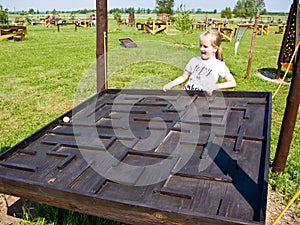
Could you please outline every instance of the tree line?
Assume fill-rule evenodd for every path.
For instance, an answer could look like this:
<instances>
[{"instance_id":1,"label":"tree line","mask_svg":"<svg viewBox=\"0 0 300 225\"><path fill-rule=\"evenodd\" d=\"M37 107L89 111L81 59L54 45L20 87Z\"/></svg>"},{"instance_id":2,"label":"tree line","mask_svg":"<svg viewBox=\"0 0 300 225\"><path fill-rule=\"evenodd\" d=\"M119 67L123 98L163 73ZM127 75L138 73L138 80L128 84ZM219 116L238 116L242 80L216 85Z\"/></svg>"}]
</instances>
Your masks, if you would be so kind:
<instances>
[{"instance_id":1,"label":"tree line","mask_svg":"<svg viewBox=\"0 0 300 225\"><path fill-rule=\"evenodd\" d=\"M266 11L264 0L238 0L233 10L229 7L227 7L220 12L222 18L226 18L231 19L232 17L245 18L250 18L250 20L255 17L257 10L260 9L261 15L268 14L282 14L282 12L275 12L271 13ZM136 9L131 7L127 8L118 8L110 9L107 13L114 14L115 12L128 14L131 13L141 14L160 13L166 13L171 15L179 13L182 11L182 6L175 10L174 9L174 0L156 0L156 6L154 9L146 8L138 8ZM13 14L27 15L30 14L48 14L57 15L62 13L81 14L95 13L96 9L84 9L68 11L58 11L54 9L51 11L40 12L39 10L35 10L32 8L27 11L15 11L13 12L3 8L0 4L0 20L5 20L8 13ZM209 11L204 11L201 8L193 9L185 11L190 14L214 14L218 13L216 9Z\"/></svg>"}]
</instances>

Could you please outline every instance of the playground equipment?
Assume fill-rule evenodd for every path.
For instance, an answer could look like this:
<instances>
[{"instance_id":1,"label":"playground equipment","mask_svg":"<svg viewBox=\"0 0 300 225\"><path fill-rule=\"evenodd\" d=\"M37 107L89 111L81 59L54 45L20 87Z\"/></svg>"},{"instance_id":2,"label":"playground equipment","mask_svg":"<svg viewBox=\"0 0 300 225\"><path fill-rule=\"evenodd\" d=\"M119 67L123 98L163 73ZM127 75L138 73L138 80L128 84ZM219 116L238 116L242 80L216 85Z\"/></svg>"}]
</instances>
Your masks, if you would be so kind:
<instances>
[{"instance_id":1,"label":"playground equipment","mask_svg":"<svg viewBox=\"0 0 300 225\"><path fill-rule=\"evenodd\" d=\"M27 33L27 27L25 26L0 26L0 41L4 40L5 39L11 38L15 36L21 36L23 38L27 38L28 34Z\"/></svg>"},{"instance_id":2,"label":"playground equipment","mask_svg":"<svg viewBox=\"0 0 300 225\"><path fill-rule=\"evenodd\" d=\"M124 39L119 39L121 45L125 47L126 48L133 48L137 47L137 45L134 41L129 38L122 38Z\"/></svg>"},{"instance_id":3,"label":"playground equipment","mask_svg":"<svg viewBox=\"0 0 300 225\"><path fill-rule=\"evenodd\" d=\"M173 24L172 23L172 21L170 19L170 14L157 14L157 17L156 21L147 21L144 23L139 23L141 22L136 23L136 27L137 29L141 29L145 31L154 35L154 34L162 32L168 34L169 29L169 25Z\"/></svg>"},{"instance_id":4,"label":"playground equipment","mask_svg":"<svg viewBox=\"0 0 300 225\"><path fill-rule=\"evenodd\" d=\"M287 23L282 29L282 32L284 29L284 34L281 47L280 52L278 59L277 66L276 79L280 78L280 75L282 66L287 67L291 60L294 51L297 45L297 44L300 40L299 28L300 24L299 0L294 0L293 4L291 5ZM291 66L290 68L294 68L292 64ZM296 58L293 60L296 61ZM293 64L294 62L290 62Z\"/></svg>"},{"instance_id":5,"label":"playground equipment","mask_svg":"<svg viewBox=\"0 0 300 225\"><path fill-rule=\"evenodd\" d=\"M160 32L164 32L164 33L168 34L168 24L167 22L159 21L148 21L144 23L144 29L145 31L150 33L154 35L155 34Z\"/></svg>"},{"instance_id":6,"label":"playground equipment","mask_svg":"<svg viewBox=\"0 0 300 225\"><path fill-rule=\"evenodd\" d=\"M227 40L231 42L234 35L234 29L230 28L228 25L228 23L222 22L216 22L211 19L212 20L206 21L200 21L192 24L192 29L199 29L206 30L212 28L217 28L220 33L223 39Z\"/></svg>"},{"instance_id":7,"label":"playground equipment","mask_svg":"<svg viewBox=\"0 0 300 225\"><path fill-rule=\"evenodd\" d=\"M56 25L57 20L56 20L55 16L52 16L52 18L49 14L48 16L45 17L47 18L42 18L41 20L42 26L47 27L51 27L51 25Z\"/></svg>"},{"instance_id":8,"label":"playground equipment","mask_svg":"<svg viewBox=\"0 0 300 225\"><path fill-rule=\"evenodd\" d=\"M212 224L210 225L264 224L266 210L271 118L271 93L224 92L207 100L207 96L202 92L186 93L183 89L165 92L156 90L123 90L105 89L75 108L55 120L22 142L0 155L0 192L21 196L28 199L132 224ZM71 118L65 123L63 117Z\"/></svg>"},{"instance_id":9,"label":"playground equipment","mask_svg":"<svg viewBox=\"0 0 300 225\"><path fill-rule=\"evenodd\" d=\"M285 112L282 125L274 161L274 171L280 173L284 172L285 167L287 160L295 126L300 102L300 94L299 90L300 86L300 53L299 49L300 33L300 13L299 0L294 0L291 6L287 24L278 61L277 77L280 77L281 66L283 62L288 62L293 63L293 75L292 79L289 93L287 98Z\"/></svg>"},{"instance_id":10,"label":"playground equipment","mask_svg":"<svg viewBox=\"0 0 300 225\"><path fill-rule=\"evenodd\" d=\"M279 25L278 27L278 31L274 32L277 34L281 34L286 32L285 31L286 25Z\"/></svg>"},{"instance_id":11,"label":"playground equipment","mask_svg":"<svg viewBox=\"0 0 300 225\"><path fill-rule=\"evenodd\" d=\"M192 24L192 29L197 28L195 29L199 29L206 30L207 29L208 25L206 21L200 21Z\"/></svg>"},{"instance_id":12,"label":"playground equipment","mask_svg":"<svg viewBox=\"0 0 300 225\"><path fill-rule=\"evenodd\" d=\"M75 26L76 27L84 27L85 28L89 26L89 22L85 20L77 19L79 20L74 20L73 22Z\"/></svg>"},{"instance_id":13,"label":"playground equipment","mask_svg":"<svg viewBox=\"0 0 300 225\"><path fill-rule=\"evenodd\" d=\"M170 14L162 13L161 14L157 14L157 21L163 22L169 25L173 24L172 23L172 20L170 18L171 15Z\"/></svg>"},{"instance_id":14,"label":"playground equipment","mask_svg":"<svg viewBox=\"0 0 300 225\"><path fill-rule=\"evenodd\" d=\"M96 27L96 19L94 15L91 15L88 20L83 20L79 18L78 19L73 21L74 26L75 28L75 32L77 29L77 27L81 27L85 28L90 27Z\"/></svg>"},{"instance_id":15,"label":"playground equipment","mask_svg":"<svg viewBox=\"0 0 300 225\"><path fill-rule=\"evenodd\" d=\"M258 24L257 31L257 35L268 35L269 33L269 26L270 28L269 24Z\"/></svg>"},{"instance_id":16,"label":"playground equipment","mask_svg":"<svg viewBox=\"0 0 300 225\"><path fill-rule=\"evenodd\" d=\"M218 26L218 29L222 37L227 40L231 42L232 42L233 35L234 33L233 29L225 27Z\"/></svg>"}]
</instances>

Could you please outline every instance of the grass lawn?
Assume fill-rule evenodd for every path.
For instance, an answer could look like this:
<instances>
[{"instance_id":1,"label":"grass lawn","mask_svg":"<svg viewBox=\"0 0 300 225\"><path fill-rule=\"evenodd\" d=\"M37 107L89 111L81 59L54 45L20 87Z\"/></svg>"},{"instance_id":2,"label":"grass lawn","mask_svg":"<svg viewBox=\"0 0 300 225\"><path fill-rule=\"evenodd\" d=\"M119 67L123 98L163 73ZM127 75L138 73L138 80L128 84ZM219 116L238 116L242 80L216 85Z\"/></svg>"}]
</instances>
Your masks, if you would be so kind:
<instances>
[{"instance_id":1,"label":"grass lawn","mask_svg":"<svg viewBox=\"0 0 300 225\"><path fill-rule=\"evenodd\" d=\"M28 38L20 42L5 40L0 42L0 84L0 132L0 147L2 152L9 148L73 107L80 102L96 92L95 77L96 37L96 30L91 28L80 28L75 32L73 26L69 25L61 28L59 33L56 27L46 28L39 26L28 26ZM168 35L161 33L154 35L135 30L131 27L115 25L114 20L109 20L108 45L108 78L109 88L139 88L162 89L163 85L181 74L187 61L192 57L199 54L198 42L200 29L191 34L182 34L171 27ZM277 62L283 36L282 34L274 34L278 27L271 27L269 35L257 35L250 79L245 78L252 36L252 29L248 30L240 44L237 56L234 55L234 44L224 40L222 45L225 61L237 81L237 86L234 90L241 91L275 92L279 84L261 79L257 74L262 70L271 73L275 73L277 68ZM281 176L270 172L269 182L272 188L285 196L286 201L292 198L300 187L300 126L299 113L285 171ZM45 206L40 206L36 216L29 219L28 223L43 224L119 224L119 223ZM275 154L287 97L289 90L289 85L282 85L277 95L273 98L272 111L271 152L270 165L272 164ZM130 38L139 45L137 49L128 49L120 46L119 38ZM287 78L291 80L291 72ZM286 72L283 68L282 73Z\"/></svg>"}]
</instances>

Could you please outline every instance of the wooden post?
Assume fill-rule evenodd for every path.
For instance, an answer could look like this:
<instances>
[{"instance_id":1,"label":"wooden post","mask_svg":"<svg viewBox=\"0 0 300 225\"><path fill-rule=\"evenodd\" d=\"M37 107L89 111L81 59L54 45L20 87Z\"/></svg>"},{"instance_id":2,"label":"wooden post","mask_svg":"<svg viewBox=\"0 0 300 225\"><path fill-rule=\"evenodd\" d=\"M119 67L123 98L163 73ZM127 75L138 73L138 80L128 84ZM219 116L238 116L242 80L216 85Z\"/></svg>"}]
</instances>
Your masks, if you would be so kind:
<instances>
[{"instance_id":1,"label":"wooden post","mask_svg":"<svg viewBox=\"0 0 300 225\"><path fill-rule=\"evenodd\" d=\"M246 77L249 78L250 76L251 69L253 57L255 42L256 38L257 30L259 19L260 14L260 10L259 8L256 14L255 22L254 27L252 38L251 48L250 49L250 53L249 57L247 70Z\"/></svg>"},{"instance_id":2,"label":"wooden post","mask_svg":"<svg viewBox=\"0 0 300 225\"><path fill-rule=\"evenodd\" d=\"M97 64L96 62L97 69L96 67L97 73L97 92L99 92L105 89L106 87L107 80L106 79L106 66L107 40L106 35L107 37L107 0L96 0L96 27L97 31L96 50L96 54Z\"/></svg>"},{"instance_id":3,"label":"wooden post","mask_svg":"<svg viewBox=\"0 0 300 225\"><path fill-rule=\"evenodd\" d=\"M297 58L296 62L296 66L293 67L293 75L289 92L287 99L286 107L280 134L276 152L274 161L273 166L273 171L279 173L284 172L291 142L292 140L294 129L297 117L300 100L300 51L298 50Z\"/></svg>"}]
</instances>

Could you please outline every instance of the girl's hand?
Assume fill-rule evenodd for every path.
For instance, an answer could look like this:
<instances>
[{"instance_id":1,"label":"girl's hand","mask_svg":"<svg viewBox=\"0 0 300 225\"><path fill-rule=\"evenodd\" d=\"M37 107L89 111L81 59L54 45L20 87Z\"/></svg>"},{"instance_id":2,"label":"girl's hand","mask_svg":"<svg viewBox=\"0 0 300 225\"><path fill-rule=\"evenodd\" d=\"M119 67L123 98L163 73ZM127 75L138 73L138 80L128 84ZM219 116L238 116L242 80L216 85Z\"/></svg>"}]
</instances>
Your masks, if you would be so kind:
<instances>
[{"instance_id":1,"label":"girl's hand","mask_svg":"<svg viewBox=\"0 0 300 225\"><path fill-rule=\"evenodd\" d=\"M182 76L178 77L174 80L170 82L163 87L163 91L167 92L166 91L171 89L173 87L182 83L186 81L190 74L189 72L185 71Z\"/></svg>"},{"instance_id":2,"label":"girl's hand","mask_svg":"<svg viewBox=\"0 0 300 225\"><path fill-rule=\"evenodd\" d=\"M167 83L169 84L164 85L163 90L165 93L168 89L169 90L174 86L177 84L174 84L173 80L172 82Z\"/></svg>"},{"instance_id":3,"label":"girl's hand","mask_svg":"<svg viewBox=\"0 0 300 225\"><path fill-rule=\"evenodd\" d=\"M213 94L213 90L205 90L205 92L208 96L212 96Z\"/></svg>"}]
</instances>

